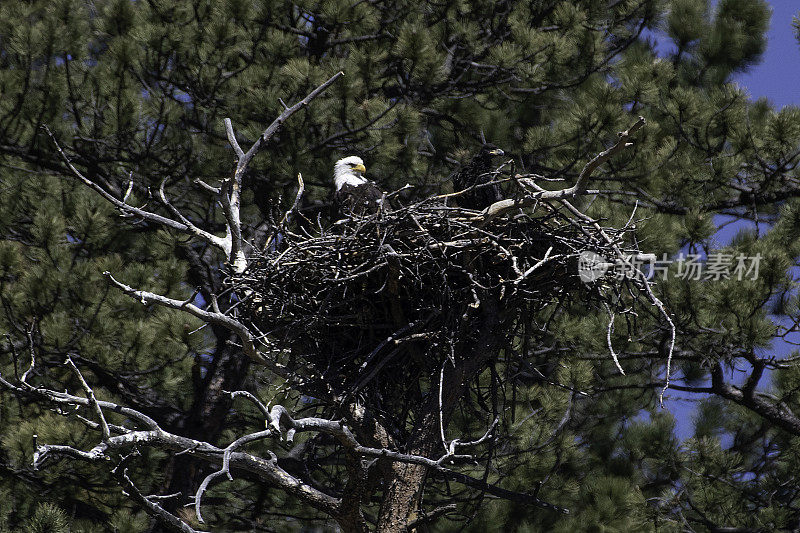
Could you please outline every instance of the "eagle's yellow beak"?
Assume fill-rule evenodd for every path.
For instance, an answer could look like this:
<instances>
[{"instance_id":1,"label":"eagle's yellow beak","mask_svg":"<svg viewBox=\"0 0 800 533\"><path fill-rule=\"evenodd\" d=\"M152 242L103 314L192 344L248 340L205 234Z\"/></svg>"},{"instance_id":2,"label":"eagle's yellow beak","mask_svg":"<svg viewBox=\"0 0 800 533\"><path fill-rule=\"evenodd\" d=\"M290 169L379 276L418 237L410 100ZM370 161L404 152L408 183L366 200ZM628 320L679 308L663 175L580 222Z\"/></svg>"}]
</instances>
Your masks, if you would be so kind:
<instances>
[{"instance_id":1,"label":"eagle's yellow beak","mask_svg":"<svg viewBox=\"0 0 800 533\"><path fill-rule=\"evenodd\" d=\"M491 150L489 153L491 155L504 155L504 151L498 148L498 149Z\"/></svg>"},{"instance_id":2,"label":"eagle's yellow beak","mask_svg":"<svg viewBox=\"0 0 800 533\"><path fill-rule=\"evenodd\" d=\"M361 174L365 174L366 173L366 169L364 165L363 164L359 164L352 167L353 172L354 171L357 171L361 173Z\"/></svg>"}]
</instances>

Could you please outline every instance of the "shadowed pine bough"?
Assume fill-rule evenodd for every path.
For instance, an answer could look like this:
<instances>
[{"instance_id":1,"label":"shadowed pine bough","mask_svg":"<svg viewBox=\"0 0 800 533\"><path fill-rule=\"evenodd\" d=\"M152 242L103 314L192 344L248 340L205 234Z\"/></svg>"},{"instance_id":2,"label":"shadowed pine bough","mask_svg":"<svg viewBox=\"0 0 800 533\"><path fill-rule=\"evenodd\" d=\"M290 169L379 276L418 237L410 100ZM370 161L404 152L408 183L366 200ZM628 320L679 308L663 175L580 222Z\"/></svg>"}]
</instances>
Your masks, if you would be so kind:
<instances>
[{"instance_id":1,"label":"shadowed pine bough","mask_svg":"<svg viewBox=\"0 0 800 533\"><path fill-rule=\"evenodd\" d=\"M620 134L617 143L588 162L572 187L547 191L536 182L545 176L512 174L501 165L492 178L507 185L508 197L479 212L451 206L448 201L466 190L412 202L364 216L353 216L328 226L308 220L296 212L303 192L302 177L294 205L272 229L264 251L245 243L239 215L241 180L251 160L292 114L310 103L339 77L338 73L276 119L246 152L238 144L231 120L224 121L229 141L237 157L235 172L218 187L203 184L222 206L227 227L224 238L196 226L174 206L161 188L159 195L171 218L128 203L128 194L120 199L79 172L51 132L47 131L69 171L122 212L202 239L225 254L229 268L223 291L202 307L193 296L183 302L129 286L106 271L109 283L139 301L184 311L212 325L227 328L238 337L242 352L269 370L271 378L304 394L315 405L313 417L294 414L279 404L270 408L248 391L230 391L231 397L249 400L264 417L265 430L238 435L224 448L169 432L141 411L98 399L71 357L66 362L78 378L85 397L28 383L37 363L32 348L30 367L15 383L3 377L0 384L23 398L43 403L62 415L75 417L97 433L97 444L89 450L51 443L35 443L34 468L44 468L52 461L68 458L106 463L130 497L167 528L176 531L195 531L185 516L167 511L158 498L142 494L127 469L145 447L186 455L213 468L196 490L194 505L197 522L203 522L204 495L212 484L241 477L277 487L334 520L346 531L402 531L454 511L456 501L477 503L486 495L554 512L569 511L538 497L544 479L531 491L503 487L503 475L486 476L508 438L499 427L499 411L489 420L475 420L454 438L451 421L470 411L470 403L491 401L499 389L517 387L506 370L532 371L524 349L513 348L519 342L535 344L548 334L547 325L532 319L571 303L603 309L609 314L607 349L621 372L610 338L615 315L645 313L671 328L671 320L641 271L630 267L624 277L607 276L585 283L577 275L581 254L591 252L621 265L652 257L641 254L628 234L630 227L606 228L574 207L569 201L588 192L587 183L593 170L626 147L645 119ZM426 479L445 479L452 489L422 491ZM571 398L561 423L553 428L551 440L563 429L578 390L568 388ZM488 372L494 376L485 388L469 387ZM243 451L246 445L263 441L261 452ZM269 443L288 443L288 452L273 451ZM223 299L234 303L222 310L217 301ZM318 454L323 444L333 451Z\"/></svg>"}]
</instances>

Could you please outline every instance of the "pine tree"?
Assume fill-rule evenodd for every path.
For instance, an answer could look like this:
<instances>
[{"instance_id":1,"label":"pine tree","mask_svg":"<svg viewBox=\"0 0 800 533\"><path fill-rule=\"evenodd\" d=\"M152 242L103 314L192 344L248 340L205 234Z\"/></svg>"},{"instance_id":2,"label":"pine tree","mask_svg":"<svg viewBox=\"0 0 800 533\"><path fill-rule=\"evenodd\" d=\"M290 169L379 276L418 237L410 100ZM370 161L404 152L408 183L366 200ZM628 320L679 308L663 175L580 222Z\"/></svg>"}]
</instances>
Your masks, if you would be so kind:
<instances>
[{"instance_id":1,"label":"pine tree","mask_svg":"<svg viewBox=\"0 0 800 533\"><path fill-rule=\"evenodd\" d=\"M341 70L345 75L285 122L244 174L241 213L246 239L263 247L265 228L278 221L294 199L298 171L306 181L301 211L312 226L324 220L333 161L356 152L385 191L413 184L404 202L452 190L446 179L487 140L504 149L518 174L546 176L545 189L572 185L586 163L643 115L648 121L631 146L600 166L588 184L593 197L575 197L575 207L608 227L624 227L632 218L640 248L661 258L687 251L762 258L757 279L680 279L675 268L652 288L668 309L676 330L671 389L701 400L693 438L682 444L674 437L674 420L657 403L666 376L671 330L653 306L641 306L637 315L609 315L571 299L527 319L510 345L496 348L496 360L465 375L465 392L444 428L449 438L478 439L497 415L497 429L476 453L481 465L459 465L459 472L519 496L517 500L400 462L373 468L362 486L352 481L358 464L329 436L297 435L296 442L254 441L245 450L268 461L274 451L282 469L335 501L363 489L357 509L335 509L243 469L216 480L203 497L203 517L216 530L294 530L310 527L398 531L413 523L416 530L643 531L795 530L800 520L797 497L798 370L793 358L773 358L773 344L800 319L791 270L800 254L798 189L799 111L750 101L731 77L757 63L765 48L769 11L763 0L692 0L504 2L452 2L112 1L31 1L0 4L0 330L0 375L9 386L0 387L0 530L179 531L166 515L202 529L189 507L202 480L220 466L190 450L140 444L99 463L68 456L31 469L37 444L63 444L86 452L102 440L100 421L91 409L59 406L18 389L23 377L33 386L85 396L82 376L98 399L134 409L170 433L223 448L243 435L264 429L264 416L255 405L226 391L246 390L267 405L283 405L296 416L329 413L330 406L305 394L244 354L238 337L221 325L130 297L107 282L106 271L127 285L208 309L235 307L236 299L225 288L226 258L206 241L110 205L92 186L166 218L181 212L197 227L223 236L227 218L212 194L236 166L223 119L229 117L242 148L252 146L272 120ZM711 245L719 215L756 222L762 234L746 229L724 250ZM130 428L140 422L106 408L107 423ZM673 47L660 57L652 38L657 29ZM52 141L92 184L76 179ZM569 515L529 503L533 497L570 511ZM404 432L416 422L411 415L391 422ZM610 361L610 343L626 375Z\"/></svg>"}]
</instances>

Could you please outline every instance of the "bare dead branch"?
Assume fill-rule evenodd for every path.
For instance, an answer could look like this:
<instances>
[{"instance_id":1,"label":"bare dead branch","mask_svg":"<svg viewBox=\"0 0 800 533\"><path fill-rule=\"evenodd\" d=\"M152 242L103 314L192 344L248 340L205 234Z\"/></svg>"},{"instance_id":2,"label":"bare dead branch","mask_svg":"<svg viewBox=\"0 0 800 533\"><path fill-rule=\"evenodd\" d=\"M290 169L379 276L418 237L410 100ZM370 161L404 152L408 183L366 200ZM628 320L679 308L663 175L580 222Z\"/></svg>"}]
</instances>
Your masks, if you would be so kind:
<instances>
[{"instance_id":1,"label":"bare dead branch","mask_svg":"<svg viewBox=\"0 0 800 533\"><path fill-rule=\"evenodd\" d=\"M33 338L33 331L36 324L32 324L26 331L26 334L28 342L30 357L31 361L29 367L23 374L20 380L25 387L32 388L27 382L28 377L33 371L35 367L36 363L36 356Z\"/></svg>"},{"instance_id":2,"label":"bare dead branch","mask_svg":"<svg viewBox=\"0 0 800 533\"><path fill-rule=\"evenodd\" d=\"M280 227L285 227L289 222L290 224L292 214L297 211L300 205L301 200L304 192L304 183L301 172L297 174L298 183L298 189L296 193L294 201L292 205L289 210L285 213L280 223Z\"/></svg>"},{"instance_id":3,"label":"bare dead branch","mask_svg":"<svg viewBox=\"0 0 800 533\"><path fill-rule=\"evenodd\" d=\"M190 300L182 301L173 299L147 291L138 290L116 280L110 272L106 271L102 274L107 277L112 284L126 294L138 300L144 304L153 303L170 308L185 311L207 322L222 325L238 335L243 344L243 352L256 361L263 362L256 349L254 339L248 328L236 320L219 312L212 312L201 309L195 305Z\"/></svg>"},{"instance_id":4,"label":"bare dead branch","mask_svg":"<svg viewBox=\"0 0 800 533\"><path fill-rule=\"evenodd\" d=\"M608 305L606 305L606 309L608 313L609 317L609 322L607 328L606 336L607 346L614 362L621 375L625 375L624 371L620 364L618 357L613 347L611 336L613 332L614 328L614 323L615 315Z\"/></svg>"},{"instance_id":5,"label":"bare dead branch","mask_svg":"<svg viewBox=\"0 0 800 533\"><path fill-rule=\"evenodd\" d=\"M296 112L308 106L309 103L319 96L331 85L341 77L344 76L344 72L338 72L311 92L304 98L292 106L284 110L264 131L260 137L251 147L245 155L239 161L240 166L246 167L250 161L263 146L263 144L269 141L280 129L285 122Z\"/></svg>"},{"instance_id":6,"label":"bare dead branch","mask_svg":"<svg viewBox=\"0 0 800 533\"><path fill-rule=\"evenodd\" d=\"M300 101L283 111L264 131L245 154L236 139L231 120L226 117L225 122L227 136L237 156L237 163L232 177L224 181L220 189L219 199L227 222L227 232L226 239L230 246L227 251L228 259L236 273L242 273L247 268L247 260L244 255L241 228L240 209L242 179L252 159L280 129L285 122L296 112L308 106L309 103L319 96L332 84L345 73L340 71L315 89Z\"/></svg>"},{"instance_id":7,"label":"bare dead branch","mask_svg":"<svg viewBox=\"0 0 800 533\"><path fill-rule=\"evenodd\" d=\"M247 391L241 390L236 391L223 391L231 396L231 399L234 399L238 396L242 396L248 399L255 404L265 417L265 418L269 418L270 414L268 407L263 404L257 397L251 393Z\"/></svg>"},{"instance_id":8,"label":"bare dead branch","mask_svg":"<svg viewBox=\"0 0 800 533\"><path fill-rule=\"evenodd\" d=\"M171 530L180 533L198 533L197 531L174 515L167 511L157 503L153 501L154 497L147 497L142 494L129 477L127 468L118 466L111 472L116 475L120 483L131 497L140 505L145 509L145 511ZM162 496L160 499L167 498Z\"/></svg>"},{"instance_id":9,"label":"bare dead branch","mask_svg":"<svg viewBox=\"0 0 800 533\"><path fill-rule=\"evenodd\" d=\"M628 142L630 136L634 134L643 127L646 121L644 117L640 116L638 120L628 130L618 133L618 140L613 146L598 154L585 165L578 177L575 184L570 189L573 196L579 194L585 190L585 184L588 179L596 168L627 147L632 146L632 143Z\"/></svg>"},{"instance_id":10,"label":"bare dead branch","mask_svg":"<svg viewBox=\"0 0 800 533\"><path fill-rule=\"evenodd\" d=\"M429 512L425 512L424 510L420 510L420 517L414 520L408 524L407 529L409 531L413 531L425 524L430 524L446 514L457 510L457 504L448 504L436 508Z\"/></svg>"},{"instance_id":11,"label":"bare dead branch","mask_svg":"<svg viewBox=\"0 0 800 533\"><path fill-rule=\"evenodd\" d=\"M618 140L613 146L598 154L586 164L572 187L554 191L549 191L539 188L532 179L517 177L518 182L530 186L535 186L536 192L518 199L506 199L498 201L486 208L479 217L484 223L511 210L531 205L540 200L556 200L573 198L587 193L585 185L594 170L613 156L633 144L628 141L631 135L635 133L644 126L646 120L641 116L627 131L620 132Z\"/></svg>"},{"instance_id":12,"label":"bare dead branch","mask_svg":"<svg viewBox=\"0 0 800 533\"><path fill-rule=\"evenodd\" d=\"M299 209L302 196L304 192L304 183L301 172L297 174L298 183L298 189L293 204L286 212L279 223L277 230L270 235L263 248L264 250L268 250L276 238L276 235L284 231L287 225L291 222L292 214L296 212Z\"/></svg>"},{"instance_id":13,"label":"bare dead branch","mask_svg":"<svg viewBox=\"0 0 800 533\"><path fill-rule=\"evenodd\" d=\"M236 139L231 120L225 117L224 122L228 139L237 156L237 165L232 177L224 181L220 188L215 188L201 181L196 181L207 190L216 194L222 207L226 222L226 236L221 238L199 228L179 211L168 199L164 190L165 180L161 183L159 194L161 201L176 219L168 218L127 203L133 184L132 177L129 181L128 189L122 199L117 198L100 185L83 175L71 161L47 126L43 126L58 152L72 174L128 216L135 216L202 239L224 252L234 271L240 273L246 269L247 262L243 249L240 214L240 206L242 178L251 160L293 114L306 106L321 94L344 73L339 72L311 92L303 99L291 107L285 109L266 129L246 153L244 152Z\"/></svg>"},{"instance_id":14,"label":"bare dead branch","mask_svg":"<svg viewBox=\"0 0 800 533\"><path fill-rule=\"evenodd\" d=\"M224 251L229 248L226 242L222 239L197 227L193 224L188 224L168 218L146 210L132 206L124 201L117 198L100 185L84 176L74 165L63 150L53 134L46 126L42 126L54 144L61 157L73 175L125 214L135 216L151 222L159 224L177 231L195 236L207 242Z\"/></svg>"},{"instance_id":15,"label":"bare dead branch","mask_svg":"<svg viewBox=\"0 0 800 533\"><path fill-rule=\"evenodd\" d=\"M187 454L223 466L204 482L203 491L216 476L229 475L232 467L242 469L257 475L306 501L315 508L334 515L341 501L317 490L292 476L278 466L274 455L268 460L234 450L248 442L282 434L285 426L287 442L298 431L310 431L326 433L333 436L354 454L367 457L382 458L413 464L423 465L450 479L504 498L565 512L565 510L530 495L506 490L443 467L444 459L452 461L469 457L448 455L437 461L415 455L399 453L388 449L361 446L349 428L343 422L312 417L295 420L283 406L277 405L270 410L267 430L241 437L224 449L199 441L166 432L147 416L135 410L104 401L96 400L98 406L120 413L143 422L152 429L145 430L130 430L120 428L125 434L110 436L87 452L70 446L48 444L36 446L33 464L35 468L41 467L49 458L70 457L91 462L104 461L112 451L121 451L134 446L151 446ZM0 385L16 393L38 397L59 404L68 404L91 407L90 399L42 388L30 390L14 386L0 376Z\"/></svg>"},{"instance_id":16,"label":"bare dead branch","mask_svg":"<svg viewBox=\"0 0 800 533\"><path fill-rule=\"evenodd\" d=\"M44 400L57 404L91 406L89 399L69 394L37 387L38 388L25 388L17 387L0 376L0 385L13 392L22 396ZM136 410L122 406L112 402L101 400L96 400L98 405L102 408L110 410L124 415L140 422L152 429L158 428L158 424L153 419L142 413Z\"/></svg>"},{"instance_id":17,"label":"bare dead branch","mask_svg":"<svg viewBox=\"0 0 800 533\"><path fill-rule=\"evenodd\" d=\"M238 142L235 135L233 128L231 119L226 117L224 120L224 123L228 140L231 145L236 153L237 159L241 160L245 154Z\"/></svg>"},{"instance_id":18,"label":"bare dead branch","mask_svg":"<svg viewBox=\"0 0 800 533\"><path fill-rule=\"evenodd\" d=\"M183 223L188 226L193 226L192 222L187 219L168 199L165 192L165 186L167 179L166 176L161 182L159 189L159 196L162 202L173 215L177 217L179 221Z\"/></svg>"},{"instance_id":19,"label":"bare dead branch","mask_svg":"<svg viewBox=\"0 0 800 533\"><path fill-rule=\"evenodd\" d=\"M197 178L192 181L196 184L207 191L213 194L218 195L220 194L220 187L214 187L200 179Z\"/></svg>"},{"instance_id":20,"label":"bare dead branch","mask_svg":"<svg viewBox=\"0 0 800 533\"><path fill-rule=\"evenodd\" d=\"M129 175L129 181L127 189L123 197L122 201L123 203L127 203L128 198L129 198L133 188L133 185L134 181L132 176L132 172L130 172Z\"/></svg>"},{"instance_id":21,"label":"bare dead branch","mask_svg":"<svg viewBox=\"0 0 800 533\"><path fill-rule=\"evenodd\" d=\"M80 371L69 356L67 355L65 362L73 371L78 378L84 391L89 399L90 405L95 411L98 417L102 431L103 439L105 442L111 436L109 427L101 408L96 398L92 389L88 384Z\"/></svg>"},{"instance_id":22,"label":"bare dead branch","mask_svg":"<svg viewBox=\"0 0 800 533\"><path fill-rule=\"evenodd\" d=\"M453 447L448 448L444 427L444 418L442 405L444 374L445 365L447 364L448 360L444 360L441 366L438 383L438 416L440 435L441 441L447 455L451 454Z\"/></svg>"},{"instance_id":23,"label":"bare dead branch","mask_svg":"<svg viewBox=\"0 0 800 533\"><path fill-rule=\"evenodd\" d=\"M237 439L224 449L221 469L210 474L203 480L195 495L195 510L196 516L199 522L204 523L201 513L201 505L202 497L211 482L218 477L227 476L232 482L233 478L230 469L231 454L239 447L247 443L272 436L273 430L269 429L262 431L246 435ZM277 463L277 457L272 454L271 462Z\"/></svg>"},{"instance_id":24,"label":"bare dead branch","mask_svg":"<svg viewBox=\"0 0 800 533\"><path fill-rule=\"evenodd\" d=\"M449 449L449 453L454 456L455 453L455 447L471 447L479 445L485 442L489 439L499 423L500 419L499 417L496 417L483 436L478 439L471 441L466 442L462 442L458 439L454 439L451 443Z\"/></svg>"},{"instance_id":25,"label":"bare dead branch","mask_svg":"<svg viewBox=\"0 0 800 533\"><path fill-rule=\"evenodd\" d=\"M125 430L125 434L112 436L96 445L90 451L84 451L68 446L48 444L37 446L34 455L33 467L38 469L51 457L55 459L64 456L93 462L105 460L111 451L121 451L137 445L142 446L152 446L188 454L216 464L223 464L227 450L218 448L210 444L165 432L151 419L138 411L109 402L97 400L99 406L125 415L143 422L152 429L145 430ZM319 509L331 513L335 510L337 499L325 495L291 476L271 461L267 461L248 454L233 452L235 448L254 439L253 435L238 440L228 447L227 468L236 467L263 477L269 482L281 486L293 494L304 497ZM19 394L36 397L58 404L66 404L90 407L90 399L39 387L32 391L15 386L0 376L0 386ZM272 434L271 430L262 432L265 436Z\"/></svg>"},{"instance_id":26,"label":"bare dead branch","mask_svg":"<svg viewBox=\"0 0 800 533\"><path fill-rule=\"evenodd\" d=\"M400 462L425 466L446 478L509 500L530 504L564 513L569 512L565 509L543 501L532 495L506 490L442 466L446 462L454 462L461 459L472 459L471 456L452 455L447 453L438 460L434 460L421 456L401 453L384 448L373 448L360 445L348 427L341 422L316 418L293 419L287 410L283 406L277 405L272 408L268 424L279 433L282 423L297 432L314 431L330 434L353 453L369 457L389 459Z\"/></svg>"},{"instance_id":27,"label":"bare dead branch","mask_svg":"<svg viewBox=\"0 0 800 533\"><path fill-rule=\"evenodd\" d=\"M520 272L518 268L514 269L519 273L519 277L513 282L517 285L524 281L525 279L537 269L549 261L555 259L559 258L561 256L555 256L551 257L550 254L553 248L551 245L546 252L544 257L539 261L530 267L524 272ZM514 263L516 267L516 258L514 258Z\"/></svg>"}]
</instances>

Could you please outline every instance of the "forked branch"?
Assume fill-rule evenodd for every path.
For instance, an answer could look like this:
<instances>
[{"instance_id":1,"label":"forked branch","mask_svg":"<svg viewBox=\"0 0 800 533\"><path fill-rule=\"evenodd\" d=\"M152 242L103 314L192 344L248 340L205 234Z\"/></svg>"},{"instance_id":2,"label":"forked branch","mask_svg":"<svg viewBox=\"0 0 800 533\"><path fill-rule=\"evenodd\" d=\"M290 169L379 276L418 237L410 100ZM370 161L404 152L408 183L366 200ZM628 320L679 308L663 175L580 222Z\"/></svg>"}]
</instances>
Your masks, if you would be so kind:
<instances>
[{"instance_id":1,"label":"forked branch","mask_svg":"<svg viewBox=\"0 0 800 533\"><path fill-rule=\"evenodd\" d=\"M340 71L315 89L304 98L292 106L286 108L264 131L245 154L236 138L230 118L225 118L224 122L228 139L236 154L236 168L231 178L224 180L221 187L216 188L197 180L207 190L215 194L219 203L222 207L226 223L226 237L220 237L200 228L171 203L164 189L166 180L163 180L159 189L159 200L174 219L127 203L133 187L133 178L129 179L128 188L121 200L98 183L86 176L76 167L47 126L43 127L71 174L121 211L124 215L136 217L198 238L210 244L224 253L228 262L236 273L241 273L247 268L247 262L243 248L243 241L240 216L240 206L242 178L249 164L253 158L280 129L293 114L304 108L344 74Z\"/></svg>"},{"instance_id":2,"label":"forked branch","mask_svg":"<svg viewBox=\"0 0 800 533\"><path fill-rule=\"evenodd\" d=\"M344 72L338 72L294 105L285 109L264 131L261 135L245 153L236 139L231 119L224 118L227 137L237 157L236 168L232 177L224 181L221 188L219 197L227 222L227 233L226 238L231 243L228 252L229 260L237 274L246 270L247 262L243 249L240 215L240 207L242 179L252 159L280 129L287 120L296 112L307 107L310 102L319 96L338 79L343 76Z\"/></svg>"},{"instance_id":3,"label":"forked branch","mask_svg":"<svg viewBox=\"0 0 800 533\"><path fill-rule=\"evenodd\" d=\"M533 188L534 192L518 199L505 199L497 201L485 209L479 217L483 224L513 209L530 206L541 200L555 200L570 199L587 193L586 184L592 173L602 164L626 148L634 145L629 140L631 136L640 130L646 122L644 117L640 117L628 130L618 133L618 140L614 145L598 154L585 165L572 187L553 191L542 189L533 180L521 177L518 181L524 186Z\"/></svg>"},{"instance_id":4,"label":"forked branch","mask_svg":"<svg viewBox=\"0 0 800 533\"><path fill-rule=\"evenodd\" d=\"M109 271L103 273L112 285L144 304L152 303L173 309L181 310L193 315L206 322L223 326L237 335L241 341L244 353L256 361L263 363L263 359L259 356L254 336L246 326L233 318L215 310L211 311L202 309L193 303L191 298L183 301L170 298L150 292L135 289L115 279Z\"/></svg>"}]
</instances>

